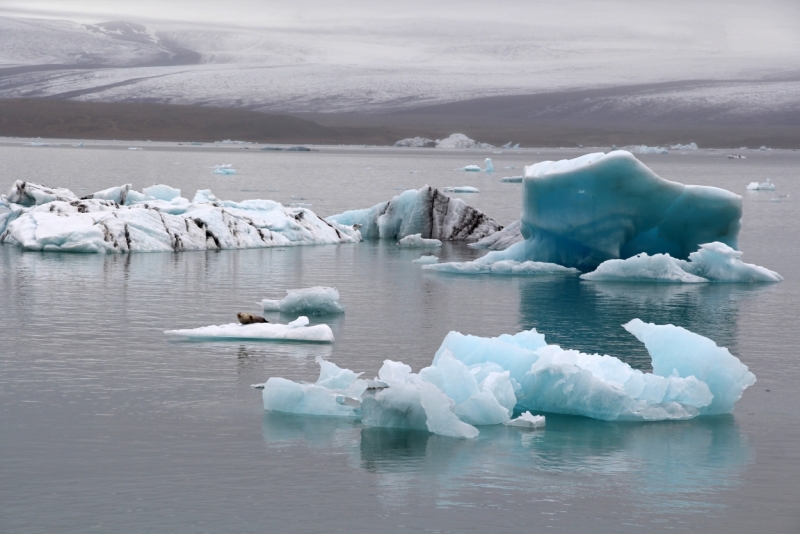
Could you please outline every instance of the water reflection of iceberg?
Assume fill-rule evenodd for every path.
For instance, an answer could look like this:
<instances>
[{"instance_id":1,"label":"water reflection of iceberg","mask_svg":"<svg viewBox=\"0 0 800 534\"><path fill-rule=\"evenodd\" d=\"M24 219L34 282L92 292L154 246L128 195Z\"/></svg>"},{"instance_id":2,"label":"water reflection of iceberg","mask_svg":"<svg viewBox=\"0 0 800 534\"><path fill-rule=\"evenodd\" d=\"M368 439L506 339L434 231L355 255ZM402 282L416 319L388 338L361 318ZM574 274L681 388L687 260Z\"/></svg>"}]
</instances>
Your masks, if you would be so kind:
<instances>
[{"instance_id":1,"label":"water reflection of iceberg","mask_svg":"<svg viewBox=\"0 0 800 534\"><path fill-rule=\"evenodd\" d=\"M707 507L703 500L739 484L742 472L753 456L732 416L709 417L680 422L642 423L599 422L586 418L550 415L545 431L523 431L502 426L484 427L476 440L456 440L417 431L363 427L349 420L265 413L263 429L264 437L269 446L302 446L351 456L351 467L376 475L380 499L388 506L399 506L425 492L434 502L444 498L454 503L476 490L500 490L534 498L547 496L551 499L598 496L608 491L633 496L630 501L651 511L690 511Z\"/></svg>"}]
</instances>

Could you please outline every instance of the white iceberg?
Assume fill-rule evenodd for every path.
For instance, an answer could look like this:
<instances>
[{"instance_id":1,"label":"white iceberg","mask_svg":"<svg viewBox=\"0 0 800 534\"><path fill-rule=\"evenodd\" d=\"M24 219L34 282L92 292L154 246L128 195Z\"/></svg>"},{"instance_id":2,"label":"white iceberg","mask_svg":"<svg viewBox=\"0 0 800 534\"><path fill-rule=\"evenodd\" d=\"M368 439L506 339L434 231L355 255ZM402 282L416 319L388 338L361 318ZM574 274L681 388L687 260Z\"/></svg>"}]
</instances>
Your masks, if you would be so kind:
<instances>
[{"instance_id":1,"label":"white iceberg","mask_svg":"<svg viewBox=\"0 0 800 534\"><path fill-rule=\"evenodd\" d=\"M437 142L431 139L420 137L415 137L413 138L408 138L397 141L394 145L396 147L410 147L421 148L436 147Z\"/></svg>"},{"instance_id":2,"label":"white iceberg","mask_svg":"<svg viewBox=\"0 0 800 534\"><path fill-rule=\"evenodd\" d=\"M776 189L775 183L774 185L769 178L764 182L752 182L747 185L746 190L765 190L772 191Z\"/></svg>"},{"instance_id":3,"label":"white iceberg","mask_svg":"<svg viewBox=\"0 0 800 534\"><path fill-rule=\"evenodd\" d=\"M308 313L314 315L340 314L345 312L345 307L339 300L340 296L337 288L317 286L309 288L287 290L287 296L279 300L263 299L261 304L264 311L278 311L283 313L292 314Z\"/></svg>"},{"instance_id":4,"label":"white iceberg","mask_svg":"<svg viewBox=\"0 0 800 534\"><path fill-rule=\"evenodd\" d=\"M439 259L436 255L422 255L420 258L411 261L413 263L426 265L427 264L434 264L438 263Z\"/></svg>"},{"instance_id":5,"label":"white iceberg","mask_svg":"<svg viewBox=\"0 0 800 534\"><path fill-rule=\"evenodd\" d=\"M483 264L507 260L548 262L590 271L606 260L631 257L642 252L649 254L669 253L674 258L685 259L702 244L718 241L736 249L743 203L741 197L723 189L705 186L688 186L662 179L626 151L614 151L607 154L597 153L558 162L546 161L525 168L520 232L524 240L504 250L491 252L477 261Z\"/></svg>"},{"instance_id":6,"label":"white iceberg","mask_svg":"<svg viewBox=\"0 0 800 534\"><path fill-rule=\"evenodd\" d=\"M423 269L456 274L467 274L471 275L480 274L505 275L538 275L561 274L580 274L579 270L552 263L528 261L520 262L509 260L496 261L485 263L476 260L467 262L450 262L423 266Z\"/></svg>"},{"instance_id":7,"label":"white iceberg","mask_svg":"<svg viewBox=\"0 0 800 534\"><path fill-rule=\"evenodd\" d=\"M486 167L484 172L490 173L494 171L493 163L492 162L491 158L486 158L484 162Z\"/></svg>"},{"instance_id":8,"label":"white iceberg","mask_svg":"<svg viewBox=\"0 0 800 534\"><path fill-rule=\"evenodd\" d=\"M447 138L439 140L436 140L436 148L449 149L489 149L494 148L494 146L486 143L482 143L474 140L461 133L454 133Z\"/></svg>"},{"instance_id":9,"label":"white iceberg","mask_svg":"<svg viewBox=\"0 0 800 534\"><path fill-rule=\"evenodd\" d=\"M677 144L670 146L670 150L698 150L698 146L696 143L692 142L688 144Z\"/></svg>"},{"instance_id":10,"label":"white iceberg","mask_svg":"<svg viewBox=\"0 0 800 534\"><path fill-rule=\"evenodd\" d=\"M168 336L190 340L258 340L281 341L296 341L320 343L334 343L334 337L331 328L325 324L308 326L309 322L308 317L302 316L287 324L263 323L244 324L234 323L222 325L214 325L190 329L168 330L163 332Z\"/></svg>"},{"instance_id":11,"label":"white iceberg","mask_svg":"<svg viewBox=\"0 0 800 534\"><path fill-rule=\"evenodd\" d=\"M456 171L473 172L480 172L483 170L477 165L471 164L455 170L458 170Z\"/></svg>"},{"instance_id":12,"label":"white iceberg","mask_svg":"<svg viewBox=\"0 0 800 534\"><path fill-rule=\"evenodd\" d=\"M111 188L80 198L67 189L50 188L29 182L17 181L6 195L0 195L0 203L11 211L0 215L0 242L16 245L26 250L107 253L256 248L321 244L356 243L362 238L354 227L325 221L308 209L288 208L269 200L224 201L216 198L209 190L198 191L192 201L179 196L180 190L161 185L145 189L149 194L132 190L130 184Z\"/></svg>"},{"instance_id":13,"label":"white iceberg","mask_svg":"<svg viewBox=\"0 0 800 534\"><path fill-rule=\"evenodd\" d=\"M442 241L438 239L428 239L422 238L421 234L415 234L404 237L397 242L397 246L404 247L415 248L438 247L442 247Z\"/></svg>"},{"instance_id":14,"label":"white iceberg","mask_svg":"<svg viewBox=\"0 0 800 534\"><path fill-rule=\"evenodd\" d=\"M466 193L478 193L481 191L477 188L472 186L450 186L443 188L443 192Z\"/></svg>"},{"instance_id":15,"label":"white iceberg","mask_svg":"<svg viewBox=\"0 0 800 534\"><path fill-rule=\"evenodd\" d=\"M390 200L366 209L352 210L328 217L327 221L349 226L359 225L360 234L366 239L400 239L409 235L420 234L424 238L452 240L476 241L501 229L501 225L478 210L467 205L462 199L452 198L429 186L425 186L418 190L408 190Z\"/></svg>"},{"instance_id":16,"label":"white iceberg","mask_svg":"<svg viewBox=\"0 0 800 534\"><path fill-rule=\"evenodd\" d=\"M546 420L545 416L534 416L528 410L516 418L512 420L505 422L504 425L521 428L532 429L542 428L546 425Z\"/></svg>"},{"instance_id":17,"label":"white iceberg","mask_svg":"<svg viewBox=\"0 0 800 534\"><path fill-rule=\"evenodd\" d=\"M543 335L533 329L513 335L485 338L452 332L447 335L430 365L416 373L404 363L385 360L372 388L355 373L320 360L321 372L317 384L301 384L278 378L270 378L264 386L263 395L266 410L360 418L364 425L425 430L447 436L469 438L479 435L476 426L503 424L535 428L544 424L544 420L529 412L545 412L584 416L602 420L652 421L689 419L697 416L730 413L746 388L754 384L757 379L740 360L709 339L676 326L647 324L635 318L623 327L645 344L652 359L653 373L644 373L613 357L582 353L547 344ZM512 421L511 416L515 411L528 413Z\"/></svg>"},{"instance_id":18,"label":"white iceberg","mask_svg":"<svg viewBox=\"0 0 800 534\"><path fill-rule=\"evenodd\" d=\"M597 281L645 281L683 283L726 282L779 282L783 280L782 276L775 272L760 266L744 263L740 259L743 253L735 250L722 243L715 242L701 245L699 250L689 255L689 261L675 259L668 254L657 254L650 256L644 253L624 260L609 260L601 264L595 271L581 275L581 279Z\"/></svg>"}]
</instances>

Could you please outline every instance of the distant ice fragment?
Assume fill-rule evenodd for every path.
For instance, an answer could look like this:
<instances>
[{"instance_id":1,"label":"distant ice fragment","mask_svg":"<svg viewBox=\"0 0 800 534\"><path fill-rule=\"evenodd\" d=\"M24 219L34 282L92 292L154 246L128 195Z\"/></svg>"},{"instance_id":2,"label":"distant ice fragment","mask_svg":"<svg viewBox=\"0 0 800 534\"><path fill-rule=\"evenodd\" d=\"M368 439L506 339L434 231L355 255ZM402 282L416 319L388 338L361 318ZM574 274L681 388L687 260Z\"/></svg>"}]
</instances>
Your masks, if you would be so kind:
<instances>
[{"instance_id":1,"label":"distant ice fragment","mask_svg":"<svg viewBox=\"0 0 800 534\"><path fill-rule=\"evenodd\" d=\"M698 150L698 146L696 143L692 142L688 144L677 144L670 146L670 150Z\"/></svg>"},{"instance_id":2,"label":"distant ice fragment","mask_svg":"<svg viewBox=\"0 0 800 534\"><path fill-rule=\"evenodd\" d=\"M516 418L505 422L504 425L522 428L531 429L544 428L546 421L545 416L538 415L536 416L532 415L528 410Z\"/></svg>"},{"instance_id":3,"label":"distant ice fragment","mask_svg":"<svg viewBox=\"0 0 800 534\"><path fill-rule=\"evenodd\" d=\"M771 191L776 189L775 183L774 185L769 178L764 182L752 182L747 185L746 190L767 190Z\"/></svg>"},{"instance_id":4,"label":"distant ice fragment","mask_svg":"<svg viewBox=\"0 0 800 534\"><path fill-rule=\"evenodd\" d=\"M404 247L422 248L425 247L442 247L442 241L438 239L426 239L421 237L421 234L415 234L404 237L397 242L397 246Z\"/></svg>"},{"instance_id":5,"label":"distant ice fragment","mask_svg":"<svg viewBox=\"0 0 800 534\"><path fill-rule=\"evenodd\" d=\"M485 162L486 169L485 167L485 172L490 173L494 171L494 167L491 158L486 158L484 164Z\"/></svg>"},{"instance_id":6,"label":"distant ice fragment","mask_svg":"<svg viewBox=\"0 0 800 534\"><path fill-rule=\"evenodd\" d=\"M397 141L394 145L396 147L418 147L431 148L436 146L436 141L427 138L419 137L415 137L413 138L408 138Z\"/></svg>"},{"instance_id":7,"label":"distant ice fragment","mask_svg":"<svg viewBox=\"0 0 800 534\"><path fill-rule=\"evenodd\" d=\"M308 326L308 317L300 317L287 325L272 323L257 323L244 325L237 323L209 326L191 329L169 330L163 332L172 337L198 341L209 340L243 340L298 341L322 343L332 343L334 339L333 332L327 324Z\"/></svg>"},{"instance_id":8,"label":"distant ice fragment","mask_svg":"<svg viewBox=\"0 0 800 534\"><path fill-rule=\"evenodd\" d=\"M139 150L144 150L140 147L129 147L128 150L136 151Z\"/></svg>"},{"instance_id":9,"label":"distant ice fragment","mask_svg":"<svg viewBox=\"0 0 800 534\"><path fill-rule=\"evenodd\" d=\"M468 165L463 167L455 170L458 170L456 171L475 172L480 172L483 170L477 165Z\"/></svg>"},{"instance_id":10,"label":"distant ice fragment","mask_svg":"<svg viewBox=\"0 0 800 534\"><path fill-rule=\"evenodd\" d=\"M444 192L467 193L478 193L481 191L477 188L472 186L450 186L442 189Z\"/></svg>"},{"instance_id":11,"label":"distant ice fragment","mask_svg":"<svg viewBox=\"0 0 800 534\"><path fill-rule=\"evenodd\" d=\"M428 264L433 264L438 263L439 259L436 255L422 255L419 259L412 260L412 263L423 264L423 265Z\"/></svg>"},{"instance_id":12,"label":"distant ice fragment","mask_svg":"<svg viewBox=\"0 0 800 534\"><path fill-rule=\"evenodd\" d=\"M449 149L489 149L494 148L494 146L486 143L482 143L474 140L461 133L454 133L447 138L439 140L436 140L436 148Z\"/></svg>"},{"instance_id":13,"label":"distant ice fragment","mask_svg":"<svg viewBox=\"0 0 800 534\"><path fill-rule=\"evenodd\" d=\"M513 183L521 183L523 180L523 176L519 175L521 176L513 176L505 177L501 178L500 182Z\"/></svg>"},{"instance_id":14,"label":"distant ice fragment","mask_svg":"<svg viewBox=\"0 0 800 534\"><path fill-rule=\"evenodd\" d=\"M237 173L235 169L232 164L222 164L214 166L214 171L213 169L212 174L225 175L234 175Z\"/></svg>"},{"instance_id":15,"label":"distant ice fragment","mask_svg":"<svg viewBox=\"0 0 800 534\"><path fill-rule=\"evenodd\" d=\"M341 314L345 312L345 306L339 301L340 295L336 288L316 286L309 288L287 290L287 296L280 300L265 299L261 301L262 308L266 311L279 311L283 313L292 314L306 313L314 315Z\"/></svg>"},{"instance_id":16,"label":"distant ice fragment","mask_svg":"<svg viewBox=\"0 0 800 534\"><path fill-rule=\"evenodd\" d=\"M630 146L625 148L630 152L636 154L668 154L669 150L665 148L661 147L652 147L645 145L637 145L635 146Z\"/></svg>"},{"instance_id":17,"label":"distant ice fragment","mask_svg":"<svg viewBox=\"0 0 800 534\"><path fill-rule=\"evenodd\" d=\"M424 238L457 241L476 241L501 229L501 225L478 210L467 205L462 199L452 198L429 185L417 190L408 190L386 202L381 203L367 209L353 210L329 217L327 221L349 226L360 225L360 234L366 239L398 239L415 234L420 234Z\"/></svg>"}]
</instances>

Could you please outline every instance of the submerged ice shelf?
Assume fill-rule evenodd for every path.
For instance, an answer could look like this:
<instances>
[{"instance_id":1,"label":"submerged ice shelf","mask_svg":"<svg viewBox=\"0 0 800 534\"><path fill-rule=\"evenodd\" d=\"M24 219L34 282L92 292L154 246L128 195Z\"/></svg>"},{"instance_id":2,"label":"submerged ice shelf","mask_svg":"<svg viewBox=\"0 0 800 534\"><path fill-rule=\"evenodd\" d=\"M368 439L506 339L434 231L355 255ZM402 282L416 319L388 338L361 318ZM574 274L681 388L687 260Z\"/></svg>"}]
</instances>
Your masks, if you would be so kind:
<instances>
[{"instance_id":1,"label":"submerged ice shelf","mask_svg":"<svg viewBox=\"0 0 800 534\"><path fill-rule=\"evenodd\" d=\"M326 220L350 227L360 224L360 233L366 239L400 239L417 233L424 239L476 241L492 234L504 227L480 211L466 204L463 200L449 197L437 189L427 186L417 190L407 190L388 201L376 205L370 208L347 211L327 218Z\"/></svg>"},{"instance_id":2,"label":"submerged ice shelf","mask_svg":"<svg viewBox=\"0 0 800 534\"><path fill-rule=\"evenodd\" d=\"M334 337L331 328L325 324L309 325L308 317L302 316L287 324L264 323L244 324L234 323L222 325L214 325L190 329L168 330L163 332L168 336L175 338L200 341L227 340L244 340L295 341L322 343L334 343Z\"/></svg>"},{"instance_id":3,"label":"submerged ice shelf","mask_svg":"<svg viewBox=\"0 0 800 534\"><path fill-rule=\"evenodd\" d=\"M137 193L129 184L100 191L82 198L67 189L50 188L29 182L16 181L7 195L0 196L0 202L11 210L0 215L0 243L16 244L26 250L82 252L143 252L254 248L322 244L354 243L362 240L359 232L352 227L324 220L308 209L287 207L270 200L223 201L215 197L210 190L199 190L192 201L180 196L180 190L164 185L155 185Z\"/></svg>"},{"instance_id":4,"label":"submerged ice shelf","mask_svg":"<svg viewBox=\"0 0 800 534\"><path fill-rule=\"evenodd\" d=\"M272 376L263 386L264 409L282 412L356 418L367 426L419 429L447 436L469 438L479 435L476 426L502 424L533 427L545 422L528 413L522 421L510 419L515 412L545 412L584 416L602 420L652 421L689 419L697 416L730 413L746 388L754 384L756 378L740 360L709 339L674 325L653 325L635 318L623 327L644 343L652 359L653 373L644 373L613 357L582 353L547 344L543 335L533 329L513 335L485 338L452 332L447 335L430 365L416 373L404 363L386 360L374 381L362 380L360 374L318 358L321 369L317 383L298 383Z\"/></svg>"}]
</instances>

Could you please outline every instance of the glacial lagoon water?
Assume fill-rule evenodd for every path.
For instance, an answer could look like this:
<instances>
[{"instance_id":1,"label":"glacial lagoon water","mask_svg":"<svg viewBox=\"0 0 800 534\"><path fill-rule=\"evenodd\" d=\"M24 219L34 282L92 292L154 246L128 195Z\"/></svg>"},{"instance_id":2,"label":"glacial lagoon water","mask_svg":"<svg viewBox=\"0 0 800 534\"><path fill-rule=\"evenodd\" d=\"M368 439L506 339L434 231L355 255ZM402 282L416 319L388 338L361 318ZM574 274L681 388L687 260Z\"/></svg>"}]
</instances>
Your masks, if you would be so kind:
<instances>
[{"instance_id":1,"label":"glacial lagoon water","mask_svg":"<svg viewBox=\"0 0 800 534\"><path fill-rule=\"evenodd\" d=\"M541 532L629 532L674 530L692 532L797 532L800 528L800 364L796 353L800 342L800 151L747 152L747 160L727 160L724 151L638 156L665 179L728 188L745 198L740 246L745 260L778 271L786 281L767 285L709 284L689 286L582 282L573 277L469 277L426 272L411 261L423 253L386 243L212 252L115 255L108 256L26 252L0 245L0 531L9 533L60 532ZM255 385L272 376L315 381L317 354L372 377L385 359L403 360L417 370L427 364L450 329L488 337L535 327L553 344L614 355L643 370L650 368L647 352L620 325L633 318L683 326L728 347L758 376L730 416L664 423L613 423L550 415L545 430L484 427L476 440L457 440L416 432L368 428L349 421L264 413ZM186 197L205 187L225 199L266 198L309 205L322 216L374 204L421 185L477 187L481 193L457 195L506 225L520 214L520 184L500 183L500 177L521 173L523 164L579 156L579 150L469 151L327 148L311 153L258 152L252 149L144 145L142 151L127 151L127 146L31 147L12 141L0 143L0 173L3 190L20 178L87 193L128 182L138 189L159 182L181 188ZM337 286L347 313L325 319L337 337L334 345L233 342L171 342L161 331L232 322L237 311L258 312L261 298L282 298L286 289L316 285ZM483 253L447 242L437 254L445 261L472 259ZM482 160L493 157L495 173L460 173L453 170ZM746 192L747 183L768 178L779 185L775 192ZM211 175L212 165L233 163L237 175ZM287 322L293 318L272 313L267 318Z\"/></svg>"}]
</instances>

